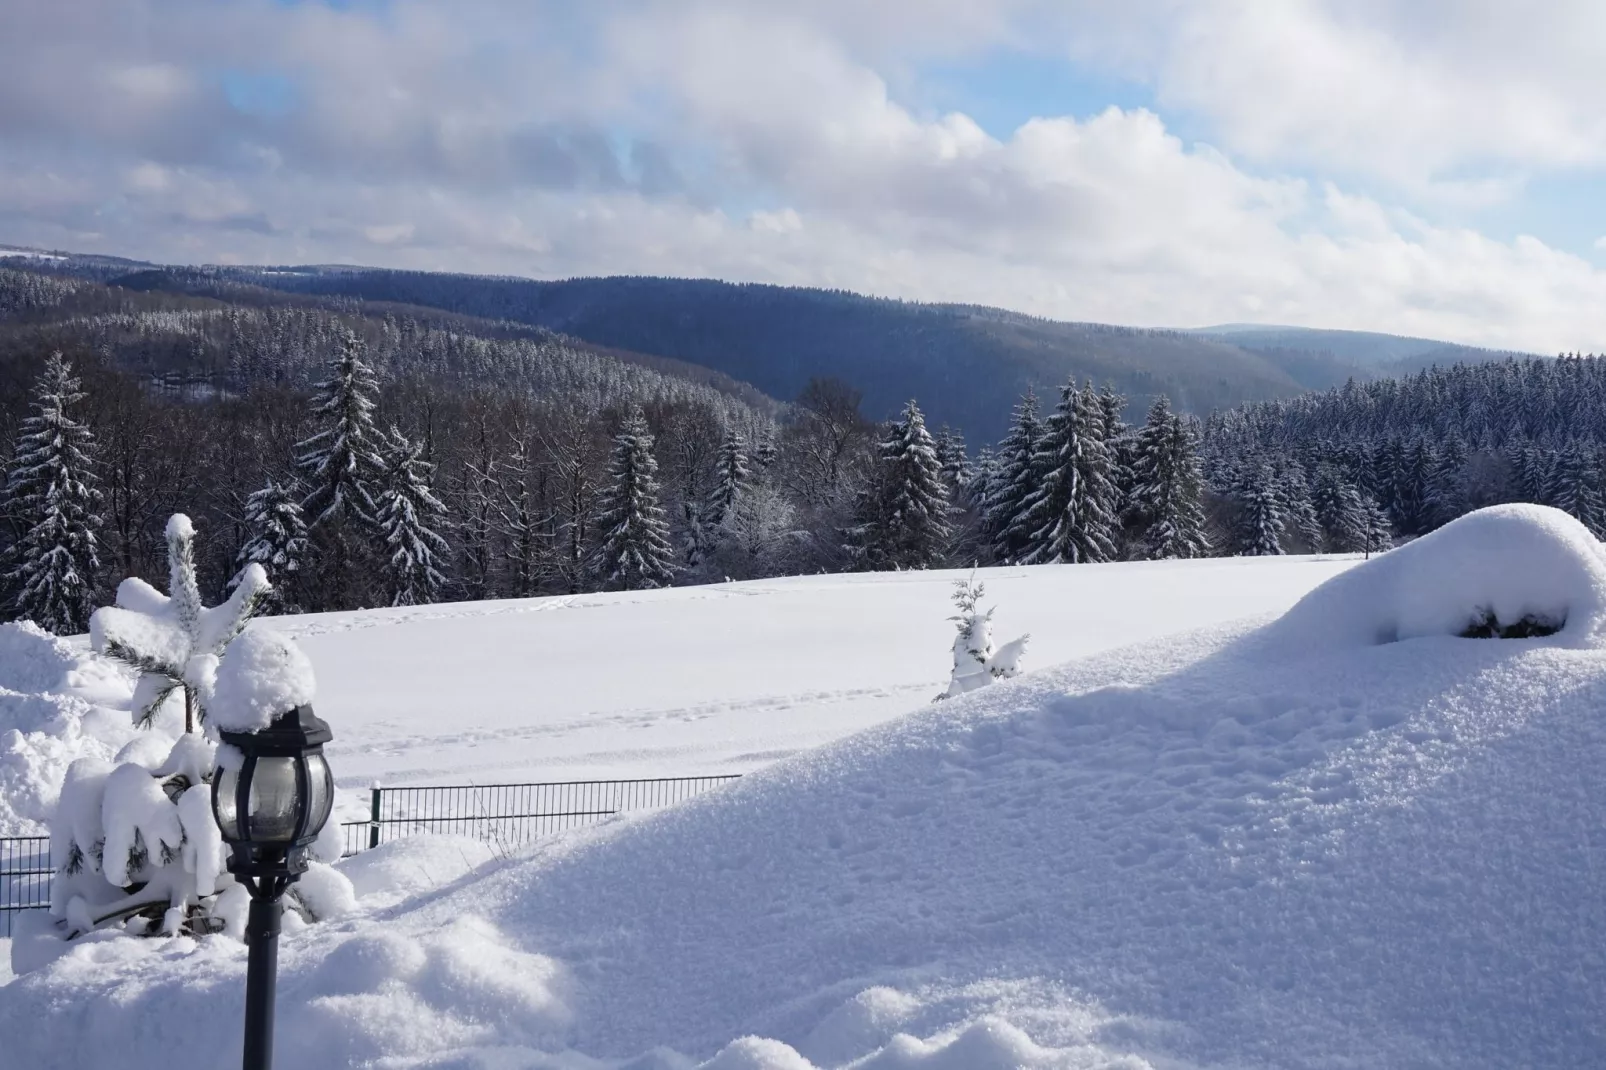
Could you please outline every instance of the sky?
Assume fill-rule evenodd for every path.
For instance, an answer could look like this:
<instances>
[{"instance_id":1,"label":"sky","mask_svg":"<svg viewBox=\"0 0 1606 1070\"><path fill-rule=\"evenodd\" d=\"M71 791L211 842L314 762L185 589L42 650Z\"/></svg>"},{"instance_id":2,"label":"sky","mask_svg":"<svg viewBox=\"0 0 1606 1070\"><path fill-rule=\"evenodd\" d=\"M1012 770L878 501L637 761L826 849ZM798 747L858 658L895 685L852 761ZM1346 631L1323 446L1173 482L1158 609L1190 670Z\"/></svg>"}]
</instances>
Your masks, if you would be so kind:
<instances>
[{"instance_id":1,"label":"sky","mask_svg":"<svg viewBox=\"0 0 1606 1070\"><path fill-rule=\"evenodd\" d=\"M1252 322L1383 331L1543 352L1606 350L1606 4L1582 0L553 0L5 0L0 46L0 242L181 263L344 263L541 277L642 273L831 287L912 299L989 304L1055 318L1160 327Z\"/></svg>"}]
</instances>

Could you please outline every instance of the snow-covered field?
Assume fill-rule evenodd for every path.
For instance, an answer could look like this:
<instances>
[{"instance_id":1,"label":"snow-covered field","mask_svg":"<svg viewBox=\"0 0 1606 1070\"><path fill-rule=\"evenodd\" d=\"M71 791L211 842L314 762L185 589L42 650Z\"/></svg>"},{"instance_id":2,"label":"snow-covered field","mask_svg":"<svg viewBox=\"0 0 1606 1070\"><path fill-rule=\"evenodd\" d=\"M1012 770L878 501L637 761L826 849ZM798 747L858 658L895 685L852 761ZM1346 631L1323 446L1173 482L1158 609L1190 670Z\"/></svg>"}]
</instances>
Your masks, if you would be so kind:
<instances>
[{"instance_id":1,"label":"snow-covered field","mask_svg":"<svg viewBox=\"0 0 1606 1070\"><path fill-rule=\"evenodd\" d=\"M1519 507L1478 514L1366 565L1285 561L1037 570L987 577L1001 638L1032 630L1035 672L935 706L947 637L944 578L925 575L821 579L536 605L453 607L351 618L291 620L324 679L318 703L346 738L343 775L438 778L762 769L678 808L568 834L508 860L466 841L420 836L343 862L362 899L358 913L287 936L281 951L279 1062L285 1066L711 1070L1301 1067L1591 1067L1606 1059L1606 789L1606 555L1581 526L1555 511ZM50 966L0 985L0 1060L23 1067L223 1067L236 1063L245 949L224 938L158 940L96 934ZM1543 639L1473 640L1453 636L1487 609L1506 625L1530 614L1566 626ZM1221 623L1229 615L1282 610L1323 577L1333 578L1280 618Z\"/></svg>"},{"instance_id":2,"label":"snow-covered field","mask_svg":"<svg viewBox=\"0 0 1606 1070\"><path fill-rule=\"evenodd\" d=\"M687 775L746 771L918 708L944 689L951 663L953 581L965 571L803 577L647 592L474 603L270 619L262 624L292 633L317 667L320 709L336 730L330 758L342 785L446 783ZM1203 625L1282 610L1354 558L1287 558L979 570L1001 639L1030 631L1027 668L1040 667Z\"/></svg>"}]
</instances>

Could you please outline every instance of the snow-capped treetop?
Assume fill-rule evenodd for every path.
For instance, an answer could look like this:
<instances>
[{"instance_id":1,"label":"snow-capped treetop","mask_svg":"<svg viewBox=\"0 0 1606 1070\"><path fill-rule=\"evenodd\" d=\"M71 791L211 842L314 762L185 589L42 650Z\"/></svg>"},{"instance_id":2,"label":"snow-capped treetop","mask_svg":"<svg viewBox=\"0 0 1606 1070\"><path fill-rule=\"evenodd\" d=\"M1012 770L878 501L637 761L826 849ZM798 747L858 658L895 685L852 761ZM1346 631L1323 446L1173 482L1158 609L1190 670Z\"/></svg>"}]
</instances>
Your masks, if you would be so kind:
<instances>
[{"instance_id":1,"label":"snow-capped treetop","mask_svg":"<svg viewBox=\"0 0 1606 1070\"><path fill-rule=\"evenodd\" d=\"M170 540L192 540L195 533L193 523L187 515L182 513L175 513L169 519L164 529L166 538Z\"/></svg>"},{"instance_id":2,"label":"snow-capped treetop","mask_svg":"<svg viewBox=\"0 0 1606 1070\"><path fill-rule=\"evenodd\" d=\"M290 637L261 628L246 631L231 642L217 665L214 683L205 699L209 726L221 731L250 732L265 728L275 717L314 700L316 681L311 662Z\"/></svg>"}]
</instances>

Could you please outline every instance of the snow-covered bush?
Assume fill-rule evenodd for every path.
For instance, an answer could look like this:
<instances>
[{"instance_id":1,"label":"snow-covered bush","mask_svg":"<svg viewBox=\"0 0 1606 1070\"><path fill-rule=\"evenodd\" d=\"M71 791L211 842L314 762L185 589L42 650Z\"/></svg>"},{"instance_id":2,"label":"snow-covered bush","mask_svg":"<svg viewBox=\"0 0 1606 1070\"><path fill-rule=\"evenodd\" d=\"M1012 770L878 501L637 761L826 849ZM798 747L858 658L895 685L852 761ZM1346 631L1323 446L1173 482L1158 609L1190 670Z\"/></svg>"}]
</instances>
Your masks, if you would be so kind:
<instances>
[{"instance_id":1,"label":"snow-covered bush","mask_svg":"<svg viewBox=\"0 0 1606 1070\"><path fill-rule=\"evenodd\" d=\"M211 807L211 782L221 757L216 730L252 731L265 727L274 716L313 700L315 683L310 664L290 639L277 633L245 631L253 606L270 589L259 565L249 564L228 603L210 609L200 604L190 552L193 531L186 517L177 514L167 525L173 594L166 597L138 579L125 580L118 590L118 606L98 609L90 622L94 649L142 670L133 703L134 722L148 727L167 698L184 688L205 732L192 731L195 718L187 718L186 731L168 744L153 735L133 740L111 763L83 757L69 765L50 827L52 858L57 868L50 910L66 938L117 924L134 933L244 933L246 889L227 878L224 847ZM344 912L353 900L349 882L326 865L314 867L287 896L294 913L309 921ZM338 824L330 823L315 846L313 856L326 863L338 860L341 848Z\"/></svg>"},{"instance_id":2,"label":"snow-covered bush","mask_svg":"<svg viewBox=\"0 0 1606 1070\"><path fill-rule=\"evenodd\" d=\"M997 679L1012 677L1018 673L1029 635L1024 635L1000 647L994 648L992 636L992 609L982 612L977 608L985 587L972 576L968 579L956 581L953 599L959 611L953 618L957 631L953 644L953 666L948 689L933 701L941 701L985 686Z\"/></svg>"},{"instance_id":3,"label":"snow-covered bush","mask_svg":"<svg viewBox=\"0 0 1606 1070\"><path fill-rule=\"evenodd\" d=\"M1606 629L1606 551L1586 526L1560 509L1512 503L1478 510L1337 576L1310 592L1273 627L1271 636L1299 647L1376 644L1427 636L1529 638L1555 634L1562 641L1580 646Z\"/></svg>"}]
</instances>

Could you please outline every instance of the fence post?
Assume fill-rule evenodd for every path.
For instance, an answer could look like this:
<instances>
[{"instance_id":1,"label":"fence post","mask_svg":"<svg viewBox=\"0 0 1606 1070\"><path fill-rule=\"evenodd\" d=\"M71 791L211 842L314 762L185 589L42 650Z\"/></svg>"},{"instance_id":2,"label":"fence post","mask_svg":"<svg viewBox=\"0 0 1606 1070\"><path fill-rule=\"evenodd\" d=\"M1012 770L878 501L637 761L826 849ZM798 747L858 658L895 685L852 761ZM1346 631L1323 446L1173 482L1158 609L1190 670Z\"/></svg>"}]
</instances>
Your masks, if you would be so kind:
<instances>
[{"instance_id":1,"label":"fence post","mask_svg":"<svg viewBox=\"0 0 1606 1070\"><path fill-rule=\"evenodd\" d=\"M371 787L371 806L368 847L371 849L379 846L380 826L381 800L382 787L376 781Z\"/></svg>"}]
</instances>

